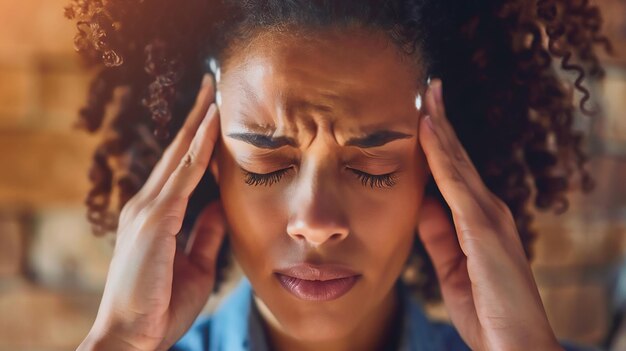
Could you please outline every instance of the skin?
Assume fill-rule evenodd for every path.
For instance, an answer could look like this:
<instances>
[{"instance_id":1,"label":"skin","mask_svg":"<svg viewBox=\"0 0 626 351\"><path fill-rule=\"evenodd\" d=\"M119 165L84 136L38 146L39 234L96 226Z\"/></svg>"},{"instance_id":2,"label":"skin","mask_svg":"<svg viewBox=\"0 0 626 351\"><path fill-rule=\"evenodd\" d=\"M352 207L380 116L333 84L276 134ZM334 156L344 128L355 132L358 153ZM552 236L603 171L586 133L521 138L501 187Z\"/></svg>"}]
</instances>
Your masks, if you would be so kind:
<instances>
[{"instance_id":1,"label":"skin","mask_svg":"<svg viewBox=\"0 0 626 351\"><path fill-rule=\"evenodd\" d=\"M415 97L420 91L418 72L373 37L328 32L300 47L286 37L259 36L240 57L232 56L218 88L223 98L218 110L215 106L213 86L208 81L200 91L195 108L141 190L122 209L116 245L96 323L79 349L165 350L185 333L205 303L214 284L216 255L226 231L230 234L234 253L255 290L255 298L275 349L303 349L321 347L328 350L363 349L384 343L388 330L383 327L395 311L396 301L390 291L407 257L416 228L433 260L451 320L467 344L474 350L561 350L549 325L509 208L487 189L447 120L439 80L434 78L425 95L425 113L415 109ZM337 300L315 303L296 300L272 278L272 269L306 259L347 264L364 276L351 291ZM198 218L187 248L175 248L189 196L208 167L220 184L222 199L209 205ZM289 134L300 143L298 149L286 146L270 154L227 136L241 130L242 121L277 125L276 135ZM345 141L376 124L414 136L365 152L345 145ZM386 189L364 187L345 167L352 167L375 175L398 170L396 186ZM239 167L244 165L252 172L264 173L291 166L295 167L272 187L246 185ZM440 203L422 195L427 174L431 173L455 218L450 224ZM259 103L251 106L245 118L243 107L251 103L236 85L246 82L259 96ZM326 105L326 109L282 109L292 98ZM325 99L322 92L334 94L337 99Z\"/></svg>"},{"instance_id":2,"label":"skin","mask_svg":"<svg viewBox=\"0 0 626 351\"><path fill-rule=\"evenodd\" d=\"M362 32L349 33L338 31L317 34L315 40L305 41L297 37L282 34L264 35L254 40L245 52L229 59L218 87L223 99L220 107L222 139L212 171L218 177L234 255L253 286L261 313L279 350L326 350L369 349L384 336L380 333L391 317L395 301L393 286L405 263L414 237L417 211L427 177L424 158L418 147L417 133L418 117L415 100L420 88L414 68L400 61L398 51L380 34L376 36ZM344 264L363 276L349 292L338 299L326 302L305 302L295 297L282 287L274 275L275 269L306 261ZM245 128L246 123L275 127L274 136L289 136L296 140L300 147L284 146L274 150L260 148L228 135L255 131ZM349 138L362 136L373 128L402 132L407 136L378 147L366 148L345 145ZM253 173L268 173L294 166L279 182L268 186L247 185L241 167ZM389 188L365 187L351 169L377 175L396 172L396 184ZM363 344L354 345L356 339Z\"/></svg>"}]
</instances>

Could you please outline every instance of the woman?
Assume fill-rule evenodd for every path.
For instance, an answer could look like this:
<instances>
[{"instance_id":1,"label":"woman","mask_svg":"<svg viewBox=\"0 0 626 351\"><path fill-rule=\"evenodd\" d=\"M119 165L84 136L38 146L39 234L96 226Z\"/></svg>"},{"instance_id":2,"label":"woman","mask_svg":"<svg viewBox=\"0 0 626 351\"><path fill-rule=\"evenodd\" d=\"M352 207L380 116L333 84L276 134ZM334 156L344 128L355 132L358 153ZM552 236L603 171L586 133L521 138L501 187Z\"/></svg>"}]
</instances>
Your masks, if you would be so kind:
<instances>
[{"instance_id":1,"label":"woman","mask_svg":"<svg viewBox=\"0 0 626 351\"><path fill-rule=\"evenodd\" d=\"M581 82L587 68L592 76L602 76L591 44L607 42L598 34L600 22L597 10L586 3L507 1L472 2L454 1L166 1L108 2L76 0L67 10L67 16L78 19L77 47L93 62L103 59L105 66L93 83L88 106L81 111L83 128L98 130L115 87L124 87L119 97L120 108L106 126L112 131L95 154L91 178L95 184L87 200L95 232L117 231L117 241L95 326L78 349L151 350L395 350L573 350L578 348L558 342L546 317L527 259L532 236L528 206L533 188L537 208L564 210L570 177L556 172L576 166L586 191L593 185L585 170L581 136L572 129L572 97L551 66L552 56L563 58L562 67L580 73L575 87L585 94L580 108L586 113L588 94ZM214 315L193 322L221 279L229 249L247 276ZM438 298L438 286L454 326L427 321L417 301L409 297L410 286L425 299ZM119 196L120 219L107 213L114 179ZM568 63L573 53L582 60L581 66ZM547 33L547 49L542 42L543 27ZM214 73L200 78L208 66ZM177 135L170 143L170 128Z\"/></svg>"}]
</instances>

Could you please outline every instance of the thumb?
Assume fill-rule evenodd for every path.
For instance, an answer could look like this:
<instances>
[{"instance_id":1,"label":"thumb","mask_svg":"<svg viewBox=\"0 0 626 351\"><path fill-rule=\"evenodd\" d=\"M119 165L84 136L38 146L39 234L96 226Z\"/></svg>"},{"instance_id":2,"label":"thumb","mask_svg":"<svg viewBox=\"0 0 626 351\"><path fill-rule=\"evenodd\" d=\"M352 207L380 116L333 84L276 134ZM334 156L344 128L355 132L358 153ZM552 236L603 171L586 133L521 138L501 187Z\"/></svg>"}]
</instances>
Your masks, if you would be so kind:
<instances>
[{"instance_id":1,"label":"thumb","mask_svg":"<svg viewBox=\"0 0 626 351\"><path fill-rule=\"evenodd\" d=\"M225 220L221 204L221 200L218 199L205 207L196 220L185 249L185 253L188 257L190 262L205 273L213 274L215 270L215 264L219 250L225 234Z\"/></svg>"},{"instance_id":2,"label":"thumb","mask_svg":"<svg viewBox=\"0 0 626 351\"><path fill-rule=\"evenodd\" d=\"M433 197L424 197L418 218L418 226L417 231L432 261L444 295L451 292L446 291L451 280L457 280L461 274L459 267L465 260L465 256L458 242L456 232L453 225L450 221L441 203ZM457 286L457 284L452 284L452 286Z\"/></svg>"},{"instance_id":3,"label":"thumb","mask_svg":"<svg viewBox=\"0 0 626 351\"><path fill-rule=\"evenodd\" d=\"M173 319L171 326L169 337L165 342L171 344L187 331L205 304L212 291L215 282L216 272L216 260L225 232L225 222L219 199L204 208L196 220L192 229L191 234L184 251L178 249L174 263L174 273L170 308Z\"/></svg>"},{"instance_id":4,"label":"thumb","mask_svg":"<svg viewBox=\"0 0 626 351\"><path fill-rule=\"evenodd\" d=\"M479 325L475 309L469 276L467 270L467 260L458 242L456 231L441 203L433 198L425 197L420 211L417 230L426 250L432 261L438 278L444 303L452 321L458 327L462 327L467 324L474 325Z\"/></svg>"}]
</instances>

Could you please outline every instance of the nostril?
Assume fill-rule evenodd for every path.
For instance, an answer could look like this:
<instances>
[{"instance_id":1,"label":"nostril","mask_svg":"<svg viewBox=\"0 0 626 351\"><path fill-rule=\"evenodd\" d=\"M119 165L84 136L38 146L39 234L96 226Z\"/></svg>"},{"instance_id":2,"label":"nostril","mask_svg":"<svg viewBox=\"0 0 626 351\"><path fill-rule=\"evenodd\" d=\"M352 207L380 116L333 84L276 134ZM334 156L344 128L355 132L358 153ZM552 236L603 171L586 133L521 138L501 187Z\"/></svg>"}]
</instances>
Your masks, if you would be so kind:
<instances>
[{"instance_id":1,"label":"nostril","mask_svg":"<svg viewBox=\"0 0 626 351\"><path fill-rule=\"evenodd\" d=\"M330 242L339 241L345 236L340 233L334 233L329 235L311 234L310 235L306 234L297 233L290 236L298 241L303 240L308 241L317 245L323 244L325 242Z\"/></svg>"},{"instance_id":2,"label":"nostril","mask_svg":"<svg viewBox=\"0 0 626 351\"><path fill-rule=\"evenodd\" d=\"M337 233L335 233L330 236L329 240L337 240L341 239L342 235L343 234Z\"/></svg>"},{"instance_id":3,"label":"nostril","mask_svg":"<svg viewBox=\"0 0 626 351\"><path fill-rule=\"evenodd\" d=\"M306 239L306 237L302 234L291 234L290 236L296 239L301 240Z\"/></svg>"}]
</instances>

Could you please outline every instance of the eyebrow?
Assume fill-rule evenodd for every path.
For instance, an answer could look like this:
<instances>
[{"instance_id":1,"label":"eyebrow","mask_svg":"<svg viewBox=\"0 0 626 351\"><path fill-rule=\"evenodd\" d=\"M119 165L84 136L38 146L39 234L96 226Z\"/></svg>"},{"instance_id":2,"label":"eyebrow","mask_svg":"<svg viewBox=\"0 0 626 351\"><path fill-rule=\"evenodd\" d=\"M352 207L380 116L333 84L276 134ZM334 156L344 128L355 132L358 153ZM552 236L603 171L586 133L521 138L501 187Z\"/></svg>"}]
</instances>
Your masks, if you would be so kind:
<instances>
[{"instance_id":1,"label":"eyebrow","mask_svg":"<svg viewBox=\"0 0 626 351\"><path fill-rule=\"evenodd\" d=\"M409 138L413 137L412 135L399 132L395 131L385 130L379 130L362 137L357 137L349 139L346 143L346 146L355 146L361 148L369 148L382 146L395 140Z\"/></svg>"},{"instance_id":2,"label":"eyebrow","mask_svg":"<svg viewBox=\"0 0 626 351\"><path fill-rule=\"evenodd\" d=\"M270 136L258 133L251 133L235 133L227 134L228 137L243 141L259 148L268 149L277 149L283 146L288 145L294 147L299 147L299 143L293 138L285 136ZM390 130L377 130L363 137L355 137L348 140L345 146L353 146L361 148L368 148L379 147L399 139L404 139L413 137L412 135Z\"/></svg>"}]
</instances>

